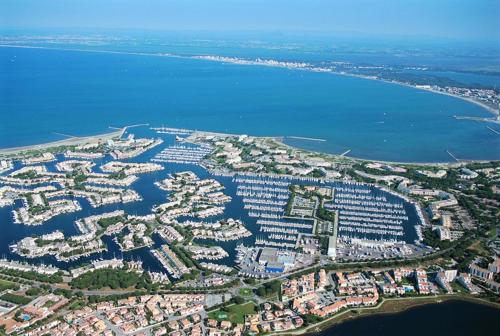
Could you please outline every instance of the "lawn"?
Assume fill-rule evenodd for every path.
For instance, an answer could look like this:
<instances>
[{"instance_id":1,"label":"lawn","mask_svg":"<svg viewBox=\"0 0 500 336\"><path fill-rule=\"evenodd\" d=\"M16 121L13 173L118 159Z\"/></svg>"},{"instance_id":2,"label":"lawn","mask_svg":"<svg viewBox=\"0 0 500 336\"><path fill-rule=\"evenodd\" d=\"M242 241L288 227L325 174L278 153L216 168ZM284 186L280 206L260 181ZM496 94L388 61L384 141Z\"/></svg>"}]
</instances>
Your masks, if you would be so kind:
<instances>
[{"instance_id":1,"label":"lawn","mask_svg":"<svg viewBox=\"0 0 500 336\"><path fill-rule=\"evenodd\" d=\"M452 281L450 284L452 288L455 292L466 293L468 292L462 285L457 282L459 281Z\"/></svg>"},{"instance_id":2,"label":"lawn","mask_svg":"<svg viewBox=\"0 0 500 336\"><path fill-rule=\"evenodd\" d=\"M485 256L489 255L489 253L487 247L486 247L484 242L480 240L476 241L472 244L472 245L468 247L468 249L473 251L480 255Z\"/></svg>"},{"instance_id":3,"label":"lawn","mask_svg":"<svg viewBox=\"0 0 500 336\"><path fill-rule=\"evenodd\" d=\"M6 293L0 297L0 299L6 301L16 304L20 305L24 305L32 301L31 300L31 299L24 296L14 294L10 293Z\"/></svg>"},{"instance_id":4,"label":"lawn","mask_svg":"<svg viewBox=\"0 0 500 336\"><path fill-rule=\"evenodd\" d=\"M18 285L12 282L6 280L0 279L0 292L1 292L8 289L14 289L18 287Z\"/></svg>"},{"instance_id":5,"label":"lawn","mask_svg":"<svg viewBox=\"0 0 500 336\"><path fill-rule=\"evenodd\" d=\"M498 228L494 227L489 231L488 232L488 237L491 239L495 238L497 233L497 229Z\"/></svg>"},{"instance_id":6,"label":"lawn","mask_svg":"<svg viewBox=\"0 0 500 336\"><path fill-rule=\"evenodd\" d=\"M209 313L209 318L218 320L219 321L224 320L228 320L234 323L244 323L244 319L245 315L255 314L255 304L252 302L248 302L243 304L239 305L234 304L223 308L225 310L219 310Z\"/></svg>"},{"instance_id":7,"label":"lawn","mask_svg":"<svg viewBox=\"0 0 500 336\"><path fill-rule=\"evenodd\" d=\"M239 291L239 295L243 297L248 297L252 296L253 293L251 289L249 288L240 288Z\"/></svg>"}]
</instances>

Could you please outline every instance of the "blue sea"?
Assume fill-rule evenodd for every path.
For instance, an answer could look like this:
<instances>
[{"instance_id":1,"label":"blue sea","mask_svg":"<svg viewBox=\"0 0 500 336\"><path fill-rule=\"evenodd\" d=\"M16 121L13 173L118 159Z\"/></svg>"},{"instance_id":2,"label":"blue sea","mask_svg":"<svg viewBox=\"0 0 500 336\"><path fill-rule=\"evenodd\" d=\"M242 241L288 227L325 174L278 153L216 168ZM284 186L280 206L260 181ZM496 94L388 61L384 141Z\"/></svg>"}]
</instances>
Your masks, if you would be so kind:
<instances>
[{"instance_id":1,"label":"blue sea","mask_svg":"<svg viewBox=\"0 0 500 336\"><path fill-rule=\"evenodd\" d=\"M421 306L396 314L374 315L344 322L339 325L331 327L322 332L310 334L317 336L358 336L373 335L396 336L445 335L464 336L473 335L477 336L486 335L500 335L499 309L475 303L464 301L448 301L443 303Z\"/></svg>"},{"instance_id":2,"label":"blue sea","mask_svg":"<svg viewBox=\"0 0 500 336\"><path fill-rule=\"evenodd\" d=\"M327 140L322 142L291 139L285 140L290 144L304 148L337 154L350 150L349 156L378 160L415 162L440 162L453 160L447 150L460 159L500 159L500 137L485 126L498 129L498 125L453 119L453 115L489 117L488 113L479 106L451 97L386 83L344 76L259 66L248 66L180 58L77 51L1 47L0 52L0 148L26 145L62 139L63 135L85 135L108 131L110 126L114 127L140 123L216 131L262 135L308 137ZM245 56L245 50L233 51L231 55ZM252 50L247 53L254 55L256 51ZM280 51L272 51L275 57Z\"/></svg>"},{"instance_id":3,"label":"blue sea","mask_svg":"<svg viewBox=\"0 0 500 336\"><path fill-rule=\"evenodd\" d=\"M148 122L153 126L166 126L257 135L308 137L327 140L320 142L287 138L287 143L308 149L337 154L350 150L349 156L379 160L414 162L443 162L452 160L447 150L460 159L500 159L500 137L485 126L500 130L498 125L453 119L453 115L489 117L488 113L478 106L456 98L385 83L344 76L259 66L246 66L180 58L95 52L0 47L0 149L63 139L63 134L83 136L109 131L110 126L115 127ZM459 335L499 335L498 310L465 302L450 302L417 308L395 315L379 315L347 322L324 331L317 335L420 335L424 333L441 333ZM93 214L111 211L121 208L131 214L143 215L149 213L153 205L166 201L166 193L153 186L154 182L164 178L171 172L192 170L201 178L212 177L198 166L167 164L165 171L143 175L131 187L144 197L144 201L122 205L112 205L94 209L82 200L83 211L58 216L40 226L32 227L12 223L12 207L0 208L0 257L23 259L9 251L9 245L27 236L37 236L59 229L69 236L77 234L74 220ZM285 58L290 60L323 61L330 57L325 51L306 51L235 47L225 46L223 56ZM226 186L226 192L234 198L227 206L224 216L242 219L254 235L258 234L257 224L242 211L242 199L235 195L236 187L229 177L215 177ZM110 238L104 238L109 251L69 263L61 263L50 257L34 259L33 263L46 262L66 269L100 257L122 256L117 246ZM191 55L218 54L220 45L202 44L168 48L172 52ZM141 259L148 270L164 271L146 247L123 255L125 259ZM497 85L499 77L437 72L457 80L488 85ZM118 51L165 51L164 47L143 45L134 47L117 45L112 49ZM235 241L221 244L231 255L221 263L233 264ZM337 54L340 60L365 61L366 54ZM139 157L136 161L147 161L173 139L167 139L165 144ZM386 64L386 56L372 56L372 62ZM139 135L151 134L144 128L130 130ZM410 242L416 237L411 228L405 239ZM58 48L79 48L83 46L43 45ZM412 210L409 220L414 224L417 218ZM241 240L249 246L254 236ZM154 236L155 247L164 242ZM401 62L412 64L410 59Z\"/></svg>"}]
</instances>

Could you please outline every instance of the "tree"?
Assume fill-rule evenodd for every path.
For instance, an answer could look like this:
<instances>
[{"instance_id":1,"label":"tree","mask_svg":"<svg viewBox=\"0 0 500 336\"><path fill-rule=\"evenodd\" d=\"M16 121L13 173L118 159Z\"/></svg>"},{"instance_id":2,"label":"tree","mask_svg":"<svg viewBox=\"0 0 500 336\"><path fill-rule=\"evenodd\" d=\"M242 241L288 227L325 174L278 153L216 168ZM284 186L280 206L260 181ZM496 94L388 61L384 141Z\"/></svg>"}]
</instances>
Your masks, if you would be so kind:
<instances>
[{"instance_id":1,"label":"tree","mask_svg":"<svg viewBox=\"0 0 500 336\"><path fill-rule=\"evenodd\" d=\"M236 304L241 304L245 303L245 299L240 296L237 296L233 298L233 302Z\"/></svg>"}]
</instances>

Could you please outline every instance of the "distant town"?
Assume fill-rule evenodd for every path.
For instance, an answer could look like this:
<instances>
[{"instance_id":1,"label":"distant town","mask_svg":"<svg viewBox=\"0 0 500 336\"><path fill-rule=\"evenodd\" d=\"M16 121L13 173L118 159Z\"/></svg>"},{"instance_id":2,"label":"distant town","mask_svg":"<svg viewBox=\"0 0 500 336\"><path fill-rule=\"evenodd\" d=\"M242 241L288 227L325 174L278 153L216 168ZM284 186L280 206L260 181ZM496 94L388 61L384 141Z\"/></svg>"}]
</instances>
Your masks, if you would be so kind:
<instances>
[{"instance_id":1,"label":"distant town","mask_svg":"<svg viewBox=\"0 0 500 336\"><path fill-rule=\"evenodd\" d=\"M11 226L25 228L17 241L10 242L9 253L0 259L0 331L9 335L213 335L299 334L316 331L342 319L453 299L470 300L496 306L500 300L500 234L498 230L500 202L500 163L458 161L447 164L413 164L378 162L313 152L288 146L281 138L216 133L175 128L137 126L137 133L132 126L112 133L35 146L0 151L0 207L11 212ZM469 98L498 110L498 95L488 91L434 87L424 88ZM43 234L29 234L30 229L41 229ZM60 218L60 226L47 225Z\"/></svg>"},{"instance_id":2,"label":"distant town","mask_svg":"<svg viewBox=\"0 0 500 336\"><path fill-rule=\"evenodd\" d=\"M282 61L270 59L247 59L234 57L214 56L193 56L192 58L219 62L240 64L241 65L258 65L319 72L331 73L350 76L360 77L365 79L376 80L397 84L448 95L463 99L479 105L493 114L493 117L487 118L460 116L453 116L458 119L467 119L471 120L496 123L500 122L500 93L496 87L481 87L457 83L445 78L440 80L438 79L421 78L426 72L433 70L426 67L383 65L361 65L348 62L325 62L319 63L297 62ZM412 71L420 71L411 76Z\"/></svg>"}]
</instances>

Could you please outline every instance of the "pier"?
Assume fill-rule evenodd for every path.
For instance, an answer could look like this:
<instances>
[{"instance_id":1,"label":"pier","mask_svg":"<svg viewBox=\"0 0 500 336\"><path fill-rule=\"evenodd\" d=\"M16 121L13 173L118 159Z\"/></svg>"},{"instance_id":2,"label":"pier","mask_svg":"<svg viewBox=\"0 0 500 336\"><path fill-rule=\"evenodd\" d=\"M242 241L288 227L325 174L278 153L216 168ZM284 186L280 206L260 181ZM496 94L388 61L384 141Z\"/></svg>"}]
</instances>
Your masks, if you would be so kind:
<instances>
[{"instance_id":1,"label":"pier","mask_svg":"<svg viewBox=\"0 0 500 336\"><path fill-rule=\"evenodd\" d=\"M494 129L489 126L487 126L485 127L494 133L498 135L500 134L500 132L498 132L498 131Z\"/></svg>"},{"instance_id":2,"label":"pier","mask_svg":"<svg viewBox=\"0 0 500 336\"><path fill-rule=\"evenodd\" d=\"M458 120L468 120L482 122L489 122L493 123L500 124L500 116L496 115L498 116L495 118L474 117L464 116L460 116L454 115L454 118Z\"/></svg>"},{"instance_id":3,"label":"pier","mask_svg":"<svg viewBox=\"0 0 500 336\"><path fill-rule=\"evenodd\" d=\"M325 139L313 138L308 137L292 136L287 136L287 138L293 139L304 140L311 141L322 142L326 142L326 140Z\"/></svg>"},{"instance_id":4,"label":"pier","mask_svg":"<svg viewBox=\"0 0 500 336\"><path fill-rule=\"evenodd\" d=\"M460 162L460 160L448 150L445 151L455 160L455 161Z\"/></svg>"}]
</instances>

